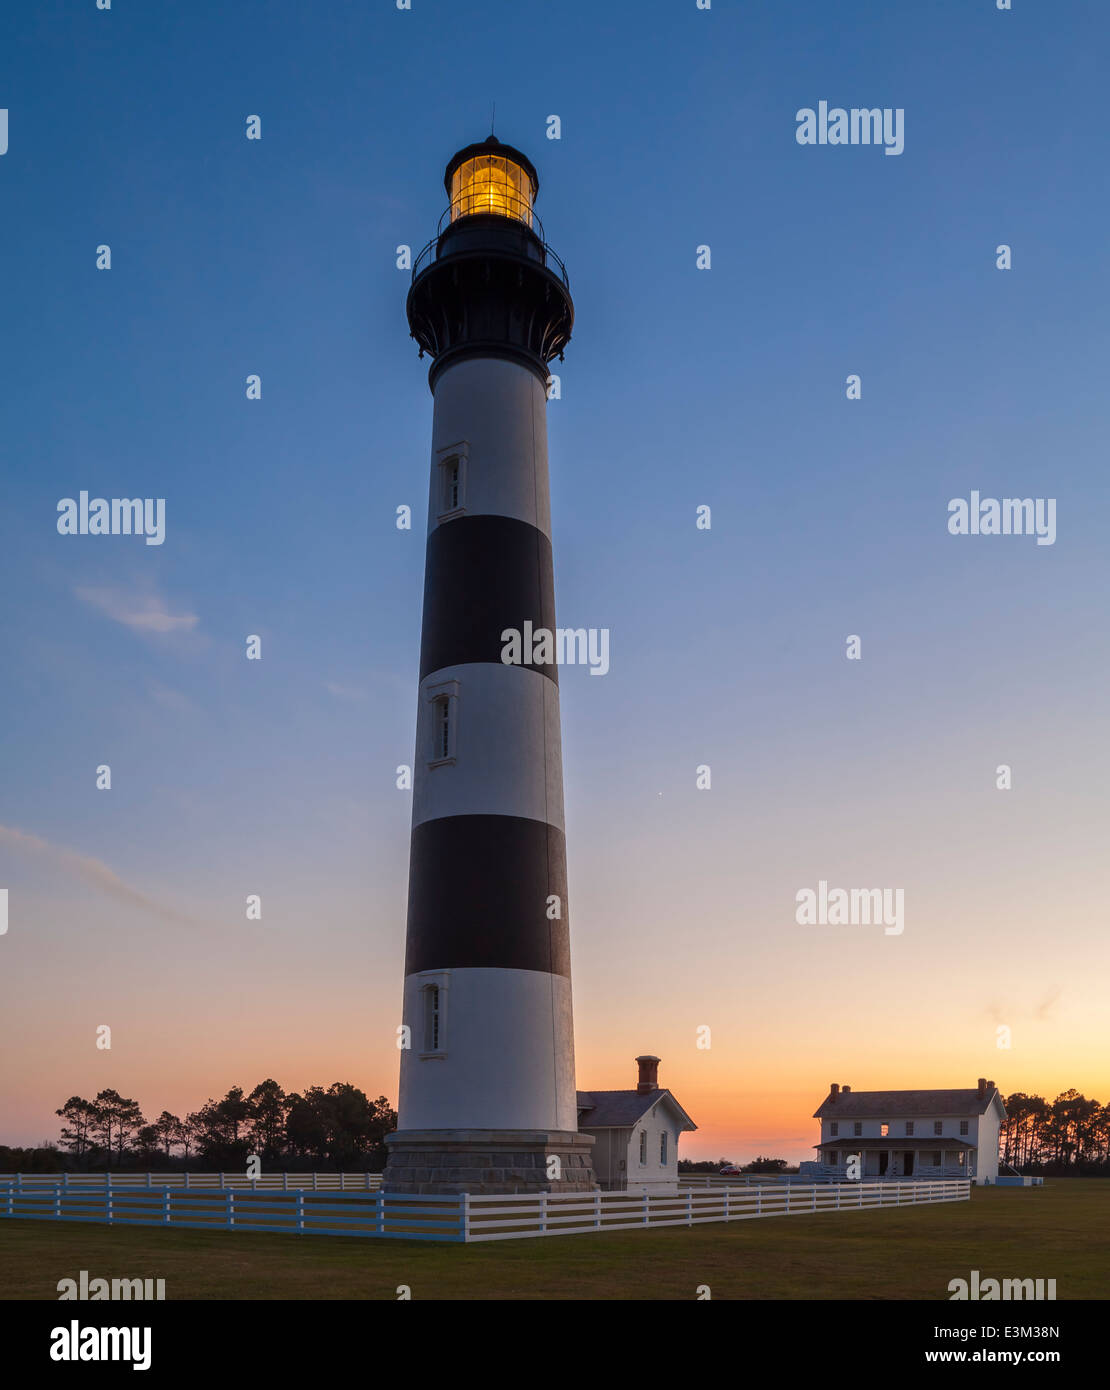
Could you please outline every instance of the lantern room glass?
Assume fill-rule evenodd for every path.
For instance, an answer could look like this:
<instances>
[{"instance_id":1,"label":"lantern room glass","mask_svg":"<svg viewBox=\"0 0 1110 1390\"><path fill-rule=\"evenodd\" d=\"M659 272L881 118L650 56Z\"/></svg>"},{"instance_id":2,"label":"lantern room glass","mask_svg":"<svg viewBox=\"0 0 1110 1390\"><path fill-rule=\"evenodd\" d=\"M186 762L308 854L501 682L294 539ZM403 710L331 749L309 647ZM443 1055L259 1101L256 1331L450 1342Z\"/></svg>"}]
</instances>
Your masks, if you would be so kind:
<instances>
[{"instance_id":1,"label":"lantern room glass","mask_svg":"<svg viewBox=\"0 0 1110 1390\"><path fill-rule=\"evenodd\" d=\"M512 217L532 228L532 182L527 172L512 160L502 155L483 155L464 161L454 172L451 179L451 222L464 216L483 213Z\"/></svg>"}]
</instances>

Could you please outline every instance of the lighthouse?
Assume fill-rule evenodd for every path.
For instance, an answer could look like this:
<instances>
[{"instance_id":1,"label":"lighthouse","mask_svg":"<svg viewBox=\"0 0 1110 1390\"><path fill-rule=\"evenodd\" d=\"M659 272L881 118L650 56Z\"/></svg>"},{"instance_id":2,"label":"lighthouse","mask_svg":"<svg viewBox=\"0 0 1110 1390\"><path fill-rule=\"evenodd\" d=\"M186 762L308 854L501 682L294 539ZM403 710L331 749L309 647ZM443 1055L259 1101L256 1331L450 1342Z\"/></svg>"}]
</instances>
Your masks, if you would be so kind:
<instances>
[{"instance_id":1,"label":"lighthouse","mask_svg":"<svg viewBox=\"0 0 1110 1390\"><path fill-rule=\"evenodd\" d=\"M546 419L549 364L570 340L574 309L564 266L548 245L534 207L540 181L528 157L492 136L453 155L444 177L449 202L435 237L416 260L406 306L411 335L432 360L428 379L434 402L412 818L398 1121L382 1186L398 1193L581 1191L593 1188L592 1135L577 1133L558 669L546 649L516 646L520 661L504 660L514 634L555 627Z\"/></svg>"}]
</instances>

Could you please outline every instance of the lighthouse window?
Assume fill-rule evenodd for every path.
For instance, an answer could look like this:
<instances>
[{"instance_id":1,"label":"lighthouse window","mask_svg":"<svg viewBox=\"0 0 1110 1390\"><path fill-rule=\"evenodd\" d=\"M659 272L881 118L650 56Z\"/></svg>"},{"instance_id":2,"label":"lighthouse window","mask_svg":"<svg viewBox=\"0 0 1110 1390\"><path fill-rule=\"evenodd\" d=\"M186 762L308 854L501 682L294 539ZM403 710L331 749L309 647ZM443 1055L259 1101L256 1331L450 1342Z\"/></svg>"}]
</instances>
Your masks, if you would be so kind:
<instances>
[{"instance_id":1,"label":"lighthouse window","mask_svg":"<svg viewBox=\"0 0 1110 1390\"><path fill-rule=\"evenodd\" d=\"M436 701L436 728L435 759L444 759L450 756L450 700L445 696Z\"/></svg>"},{"instance_id":2,"label":"lighthouse window","mask_svg":"<svg viewBox=\"0 0 1110 1390\"><path fill-rule=\"evenodd\" d=\"M458 699L459 684L455 679L436 684L425 692L429 707L427 713L422 738L426 738L427 760L430 768L455 763L457 751Z\"/></svg>"},{"instance_id":3,"label":"lighthouse window","mask_svg":"<svg viewBox=\"0 0 1110 1390\"><path fill-rule=\"evenodd\" d=\"M465 509L467 444L460 441L439 452L438 477L438 498L434 504L438 520L450 519L463 513Z\"/></svg>"},{"instance_id":4,"label":"lighthouse window","mask_svg":"<svg viewBox=\"0 0 1110 1390\"><path fill-rule=\"evenodd\" d=\"M426 988L424 992L425 1004L425 1051L439 1051L441 1047L441 1026L440 993L439 987L434 985Z\"/></svg>"}]
</instances>

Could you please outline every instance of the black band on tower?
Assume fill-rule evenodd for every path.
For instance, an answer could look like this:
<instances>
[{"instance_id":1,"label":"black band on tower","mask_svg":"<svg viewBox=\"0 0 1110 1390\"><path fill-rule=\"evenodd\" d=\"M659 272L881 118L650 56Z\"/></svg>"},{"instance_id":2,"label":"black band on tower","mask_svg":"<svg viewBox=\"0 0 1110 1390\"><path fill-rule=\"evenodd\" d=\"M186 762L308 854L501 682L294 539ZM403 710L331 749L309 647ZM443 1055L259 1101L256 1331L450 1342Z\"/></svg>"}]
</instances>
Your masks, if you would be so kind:
<instances>
[{"instance_id":1,"label":"black band on tower","mask_svg":"<svg viewBox=\"0 0 1110 1390\"><path fill-rule=\"evenodd\" d=\"M405 973L465 967L534 970L570 977L569 928L566 895L565 839L561 830L544 822L508 816L470 815L431 819L412 828L409 903ZM560 919L548 920L549 896L558 896Z\"/></svg>"},{"instance_id":2,"label":"black band on tower","mask_svg":"<svg viewBox=\"0 0 1110 1390\"><path fill-rule=\"evenodd\" d=\"M502 664L503 631L510 629L523 633L526 619L534 631L543 628L555 633L552 547L547 535L529 523L495 514L459 518L438 526L428 537L420 666L420 679L446 667L472 663ZM558 684L557 664L533 665L522 650L522 665L541 672Z\"/></svg>"}]
</instances>

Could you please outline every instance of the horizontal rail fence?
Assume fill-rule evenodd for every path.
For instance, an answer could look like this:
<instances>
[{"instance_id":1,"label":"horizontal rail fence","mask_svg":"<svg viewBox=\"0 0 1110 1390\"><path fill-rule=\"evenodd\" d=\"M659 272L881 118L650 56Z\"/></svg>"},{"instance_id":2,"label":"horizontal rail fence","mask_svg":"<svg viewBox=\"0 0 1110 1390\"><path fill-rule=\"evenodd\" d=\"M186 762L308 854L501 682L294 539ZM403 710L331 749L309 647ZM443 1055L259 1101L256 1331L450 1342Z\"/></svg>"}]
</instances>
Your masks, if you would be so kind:
<instances>
[{"instance_id":1,"label":"horizontal rail fence","mask_svg":"<svg viewBox=\"0 0 1110 1390\"><path fill-rule=\"evenodd\" d=\"M698 1189L689 1187L672 1194L613 1192L501 1195L418 1195L371 1192L351 1193L226 1187L206 1190L170 1186L16 1183L0 1183L0 1218L95 1222L113 1224L466 1242L474 1242L649 1227L688 1226L793 1214L870 1209L970 1200L968 1180L794 1185Z\"/></svg>"},{"instance_id":2,"label":"horizontal rail fence","mask_svg":"<svg viewBox=\"0 0 1110 1390\"><path fill-rule=\"evenodd\" d=\"M387 1238L462 1242L465 1238L465 1205L455 1196L417 1196L382 1193L323 1193L302 1189L293 1191L232 1188L201 1190L178 1187L96 1186L91 1184L49 1187L38 1183L18 1188L12 1184L0 1187L0 1217L125 1225Z\"/></svg>"},{"instance_id":3,"label":"horizontal rail fence","mask_svg":"<svg viewBox=\"0 0 1110 1390\"><path fill-rule=\"evenodd\" d=\"M307 1172L269 1173L252 1179L238 1172L100 1172L96 1173L40 1173L0 1174L0 1186L9 1183L25 1189L33 1185L62 1186L65 1190L81 1187L151 1188L176 1187L199 1189L296 1190L369 1192L380 1191L382 1175L377 1173L325 1173Z\"/></svg>"},{"instance_id":4,"label":"horizontal rail fence","mask_svg":"<svg viewBox=\"0 0 1110 1390\"><path fill-rule=\"evenodd\" d=\"M667 1195L638 1194L633 1192L470 1197L466 1238L468 1242L606 1230L716 1223L781 1215L880 1208L970 1200L970 1182L958 1181L935 1183L852 1183L829 1185L721 1188L706 1190L689 1188Z\"/></svg>"}]
</instances>

